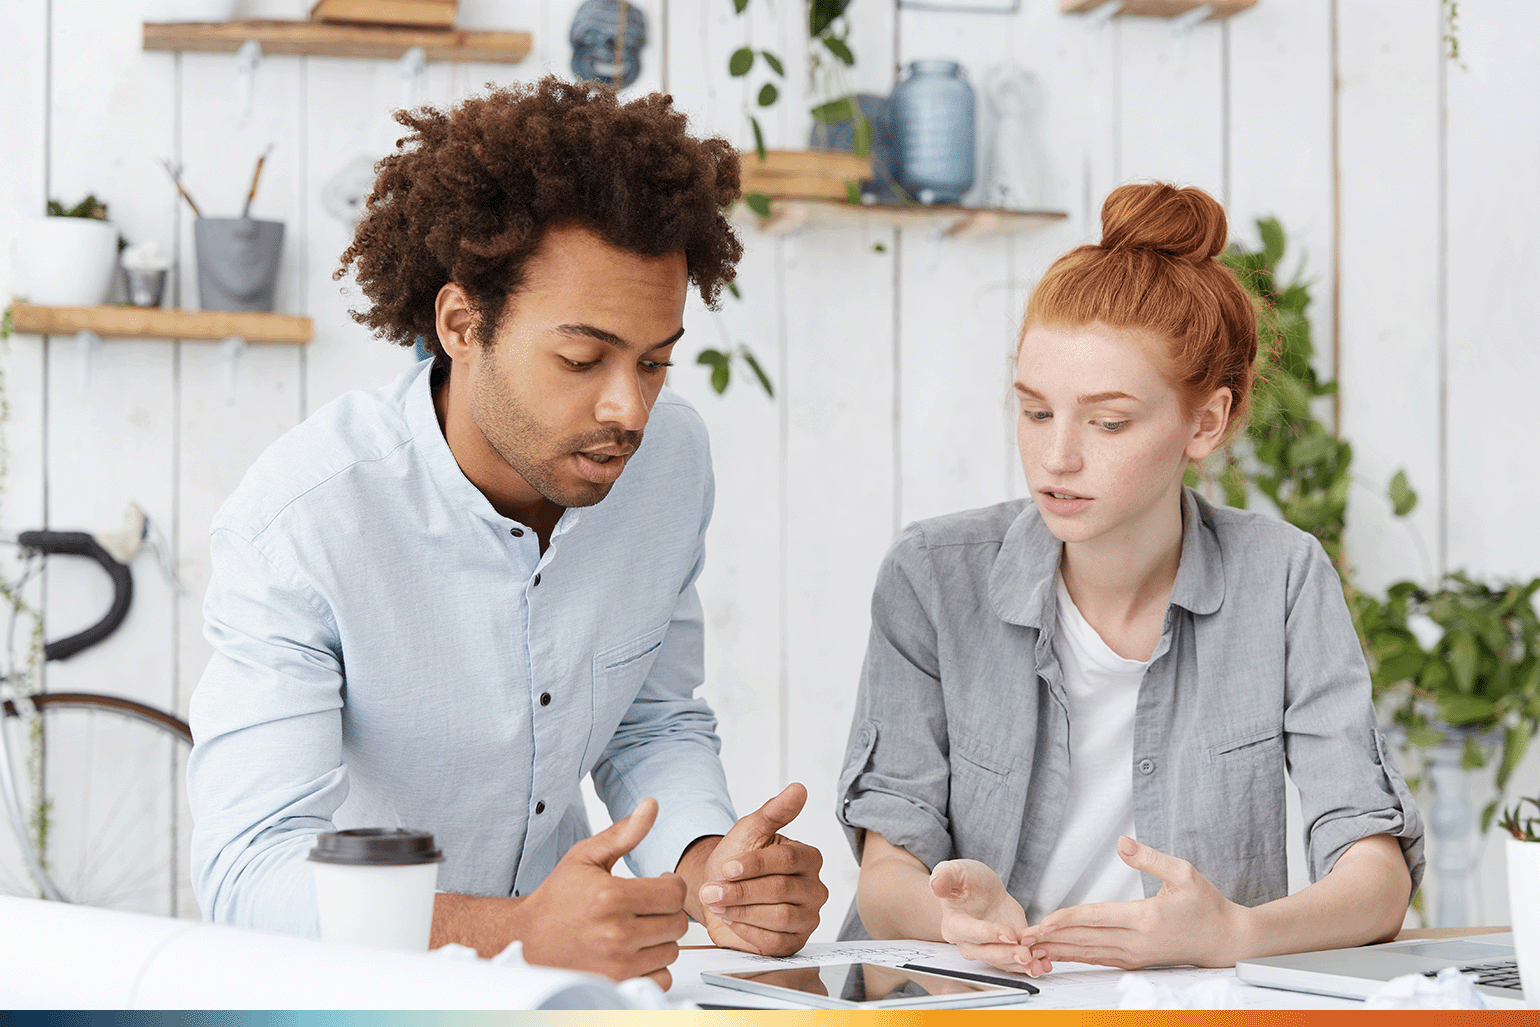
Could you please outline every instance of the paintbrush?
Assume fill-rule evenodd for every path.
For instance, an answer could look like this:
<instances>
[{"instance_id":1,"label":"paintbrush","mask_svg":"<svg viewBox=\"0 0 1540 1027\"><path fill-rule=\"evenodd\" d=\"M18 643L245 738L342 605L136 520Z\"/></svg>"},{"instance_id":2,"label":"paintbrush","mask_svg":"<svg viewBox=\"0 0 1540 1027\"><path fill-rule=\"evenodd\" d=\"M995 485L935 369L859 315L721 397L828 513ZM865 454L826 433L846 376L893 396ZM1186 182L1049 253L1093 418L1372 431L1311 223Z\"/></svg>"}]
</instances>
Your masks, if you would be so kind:
<instances>
[{"instance_id":1,"label":"paintbrush","mask_svg":"<svg viewBox=\"0 0 1540 1027\"><path fill-rule=\"evenodd\" d=\"M249 210L257 191L260 178L266 158L273 148L272 143L267 148L257 159L247 197L240 216L244 219L249 217Z\"/></svg>"},{"instance_id":2,"label":"paintbrush","mask_svg":"<svg viewBox=\"0 0 1540 1027\"><path fill-rule=\"evenodd\" d=\"M160 162L171 178L181 196L188 204L196 217L202 218L200 209L181 182L178 169L168 159L162 158Z\"/></svg>"}]
</instances>

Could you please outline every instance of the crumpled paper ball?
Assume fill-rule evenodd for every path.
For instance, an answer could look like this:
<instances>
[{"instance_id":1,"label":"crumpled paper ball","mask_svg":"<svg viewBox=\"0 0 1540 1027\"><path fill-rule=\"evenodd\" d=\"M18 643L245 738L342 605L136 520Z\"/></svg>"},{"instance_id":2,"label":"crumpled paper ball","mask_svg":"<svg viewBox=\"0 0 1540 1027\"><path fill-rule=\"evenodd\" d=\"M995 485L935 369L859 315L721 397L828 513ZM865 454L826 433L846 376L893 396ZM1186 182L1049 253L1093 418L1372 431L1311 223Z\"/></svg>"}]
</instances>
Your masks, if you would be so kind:
<instances>
[{"instance_id":1,"label":"crumpled paper ball","mask_svg":"<svg viewBox=\"0 0 1540 1027\"><path fill-rule=\"evenodd\" d=\"M1209 1010L1242 1008L1241 987L1233 976L1225 975L1207 977L1192 984L1159 983L1153 978L1137 974L1127 974L1118 981L1119 1009L1166 1010Z\"/></svg>"},{"instance_id":2,"label":"crumpled paper ball","mask_svg":"<svg viewBox=\"0 0 1540 1027\"><path fill-rule=\"evenodd\" d=\"M1371 1009L1487 1009L1488 1005L1483 997L1475 988L1473 979L1451 966L1441 970L1434 979L1421 974L1410 974L1394 978L1384 984L1366 1000L1364 1008Z\"/></svg>"}]
</instances>

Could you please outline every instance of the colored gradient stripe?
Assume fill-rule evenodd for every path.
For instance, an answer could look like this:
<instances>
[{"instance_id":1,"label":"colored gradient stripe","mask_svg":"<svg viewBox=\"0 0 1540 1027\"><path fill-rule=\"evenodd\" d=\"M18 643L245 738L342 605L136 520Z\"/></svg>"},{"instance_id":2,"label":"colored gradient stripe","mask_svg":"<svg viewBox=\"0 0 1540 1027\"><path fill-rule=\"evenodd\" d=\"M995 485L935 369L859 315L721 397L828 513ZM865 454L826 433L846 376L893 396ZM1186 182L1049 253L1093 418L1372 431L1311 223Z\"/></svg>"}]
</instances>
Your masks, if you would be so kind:
<instances>
[{"instance_id":1,"label":"colored gradient stripe","mask_svg":"<svg viewBox=\"0 0 1540 1027\"><path fill-rule=\"evenodd\" d=\"M1540 1026L1540 1011L1377 1010L1074 1011L1073 1010L1013 1010L857 1011L799 1011L535 1012L248 1011L244 1012L194 1011L0 1011L0 1027L385 1027L608 1027L619 1024L641 1027L741 1027L761 1023L784 1027L866 1027L986 1027L990 1024L1029 1019L1034 1027L1275 1027L1304 1027L1329 1024L1349 1027L1505 1027L1509 1025Z\"/></svg>"}]
</instances>

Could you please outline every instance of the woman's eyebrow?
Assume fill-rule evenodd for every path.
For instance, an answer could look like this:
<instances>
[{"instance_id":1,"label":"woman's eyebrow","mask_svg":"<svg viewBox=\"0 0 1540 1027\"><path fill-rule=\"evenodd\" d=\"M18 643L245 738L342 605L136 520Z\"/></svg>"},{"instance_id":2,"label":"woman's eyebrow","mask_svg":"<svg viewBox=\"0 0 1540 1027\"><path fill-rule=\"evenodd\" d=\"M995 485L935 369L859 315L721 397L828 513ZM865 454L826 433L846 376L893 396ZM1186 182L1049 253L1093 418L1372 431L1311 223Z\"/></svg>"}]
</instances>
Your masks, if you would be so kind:
<instances>
[{"instance_id":1,"label":"woman's eyebrow","mask_svg":"<svg viewBox=\"0 0 1540 1027\"><path fill-rule=\"evenodd\" d=\"M1088 405L1120 399L1132 400L1138 402L1137 397L1122 391L1105 391L1091 394L1083 394L1077 397L1077 402L1083 405ZM1014 390L1018 393L1028 397L1040 400L1046 400L1042 394L1021 382L1017 381L1013 385Z\"/></svg>"}]
</instances>

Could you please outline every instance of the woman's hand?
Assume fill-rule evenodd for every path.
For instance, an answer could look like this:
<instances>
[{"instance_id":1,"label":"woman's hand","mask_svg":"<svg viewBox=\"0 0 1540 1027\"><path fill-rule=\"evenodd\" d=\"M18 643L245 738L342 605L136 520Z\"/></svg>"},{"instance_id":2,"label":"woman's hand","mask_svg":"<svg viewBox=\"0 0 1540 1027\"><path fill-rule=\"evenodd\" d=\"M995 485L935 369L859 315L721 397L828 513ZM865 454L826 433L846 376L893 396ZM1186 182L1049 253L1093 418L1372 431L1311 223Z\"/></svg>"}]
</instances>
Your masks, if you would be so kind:
<instances>
[{"instance_id":1,"label":"woman's hand","mask_svg":"<svg viewBox=\"0 0 1540 1027\"><path fill-rule=\"evenodd\" d=\"M984 863L969 858L939 862L930 876L930 887L942 906L941 931L943 940L958 946L962 956L1020 973L1030 960L1029 947L1038 935L1030 931L1022 906L1007 891L1000 877Z\"/></svg>"},{"instance_id":2,"label":"woman's hand","mask_svg":"<svg viewBox=\"0 0 1540 1027\"><path fill-rule=\"evenodd\" d=\"M1226 898L1186 860L1170 856L1124 836L1118 843L1119 855L1128 866L1158 876L1163 885L1155 897L1131 902L1095 903L1065 908L1044 917L1042 923L1023 932L1023 942L1031 951L1021 968L1034 976L1051 971L1054 959L1113 966L1125 969L1170 965L1233 966L1245 932L1248 909Z\"/></svg>"}]
</instances>

